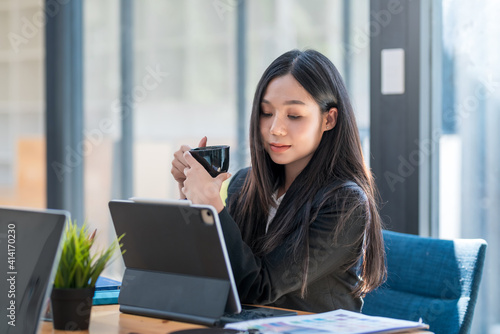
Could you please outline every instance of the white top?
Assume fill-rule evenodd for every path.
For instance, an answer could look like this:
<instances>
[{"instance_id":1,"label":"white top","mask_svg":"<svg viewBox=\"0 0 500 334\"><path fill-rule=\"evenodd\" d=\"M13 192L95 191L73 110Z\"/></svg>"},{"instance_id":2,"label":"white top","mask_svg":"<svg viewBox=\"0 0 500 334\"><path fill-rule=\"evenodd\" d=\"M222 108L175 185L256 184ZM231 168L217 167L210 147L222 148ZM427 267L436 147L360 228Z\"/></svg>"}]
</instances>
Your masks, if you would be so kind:
<instances>
[{"instance_id":1,"label":"white top","mask_svg":"<svg viewBox=\"0 0 500 334\"><path fill-rule=\"evenodd\" d=\"M266 233L267 233L269 226L271 222L274 218L276 214L278 208L283 198L286 193L285 193L278 198L275 196L277 196L277 192L275 192L272 196L273 199L275 203L274 207L272 204L270 207L268 219L266 227Z\"/></svg>"}]
</instances>

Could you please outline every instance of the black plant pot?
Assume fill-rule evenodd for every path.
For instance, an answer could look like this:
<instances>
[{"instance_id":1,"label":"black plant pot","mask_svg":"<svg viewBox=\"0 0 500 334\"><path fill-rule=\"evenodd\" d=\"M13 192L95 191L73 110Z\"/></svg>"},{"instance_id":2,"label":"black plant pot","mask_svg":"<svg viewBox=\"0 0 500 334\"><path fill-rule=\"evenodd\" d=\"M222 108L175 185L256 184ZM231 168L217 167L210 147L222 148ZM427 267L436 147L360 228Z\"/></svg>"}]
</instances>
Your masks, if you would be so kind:
<instances>
[{"instance_id":1,"label":"black plant pot","mask_svg":"<svg viewBox=\"0 0 500 334\"><path fill-rule=\"evenodd\" d=\"M53 321L53 325L54 329L71 331L82 330L87 330L89 326L91 309L94 293L94 288L69 289L65 289L53 288L51 296L51 301Z\"/></svg>"}]
</instances>

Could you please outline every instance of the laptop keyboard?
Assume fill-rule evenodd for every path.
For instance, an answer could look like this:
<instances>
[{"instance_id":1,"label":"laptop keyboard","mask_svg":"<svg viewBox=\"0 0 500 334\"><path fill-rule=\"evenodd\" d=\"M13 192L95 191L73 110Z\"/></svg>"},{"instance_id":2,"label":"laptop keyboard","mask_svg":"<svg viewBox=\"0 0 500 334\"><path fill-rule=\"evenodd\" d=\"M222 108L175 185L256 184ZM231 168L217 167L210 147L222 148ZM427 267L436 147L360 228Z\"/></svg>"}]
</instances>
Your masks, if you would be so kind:
<instances>
[{"instance_id":1,"label":"laptop keyboard","mask_svg":"<svg viewBox=\"0 0 500 334\"><path fill-rule=\"evenodd\" d=\"M242 311L241 312L237 314L231 313L224 314L224 318L234 319L239 321L243 321L252 320L271 317L275 315L271 312L267 312L259 310L252 310L242 309Z\"/></svg>"}]
</instances>

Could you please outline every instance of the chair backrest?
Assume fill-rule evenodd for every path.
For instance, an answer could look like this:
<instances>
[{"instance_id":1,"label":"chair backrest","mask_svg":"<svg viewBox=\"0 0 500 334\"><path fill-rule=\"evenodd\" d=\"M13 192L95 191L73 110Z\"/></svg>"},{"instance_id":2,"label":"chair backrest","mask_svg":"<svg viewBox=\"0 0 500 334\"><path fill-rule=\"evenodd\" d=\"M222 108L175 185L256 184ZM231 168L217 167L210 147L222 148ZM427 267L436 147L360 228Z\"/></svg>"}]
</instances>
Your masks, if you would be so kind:
<instances>
[{"instance_id":1,"label":"chair backrest","mask_svg":"<svg viewBox=\"0 0 500 334\"><path fill-rule=\"evenodd\" d=\"M447 240L428 238L388 231L384 231L384 237L387 260L388 277L385 284L365 296L362 313L366 314L417 321L421 319L430 326L430 330L436 334L469 333L483 268L487 243L481 239L465 239Z\"/></svg>"}]
</instances>

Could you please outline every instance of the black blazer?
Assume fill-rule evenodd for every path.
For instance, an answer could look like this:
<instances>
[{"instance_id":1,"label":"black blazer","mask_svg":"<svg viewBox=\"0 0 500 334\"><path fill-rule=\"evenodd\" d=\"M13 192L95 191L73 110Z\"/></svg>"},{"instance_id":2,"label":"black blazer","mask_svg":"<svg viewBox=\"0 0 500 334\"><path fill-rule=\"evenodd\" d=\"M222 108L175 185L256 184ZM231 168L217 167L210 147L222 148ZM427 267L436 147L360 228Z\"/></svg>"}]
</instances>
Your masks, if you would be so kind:
<instances>
[{"instance_id":1,"label":"black blazer","mask_svg":"<svg viewBox=\"0 0 500 334\"><path fill-rule=\"evenodd\" d=\"M362 236L365 222L362 213L352 215L351 221L346 222L346 227L336 244L332 244L333 232L339 216L339 204L332 201L321 208L315 221L309 227L309 268L306 298L301 298L300 294L302 282L300 264L292 264L286 252L292 241L286 239L284 243L265 256L259 257L254 255L251 249L242 239L240 230L226 208L221 211L219 215L234 275L240 298L243 303L266 305L313 312L323 312L341 308L354 311L360 311L363 299L354 297L352 293L358 283L356 268L345 269L346 265L353 262L361 251ZM249 168L246 168L235 174L229 185L227 203L239 195ZM347 182L342 185L342 190L353 196L366 198L361 188L352 182ZM314 202L321 203L321 195L325 191L319 191ZM326 191L332 185L324 187Z\"/></svg>"}]
</instances>

